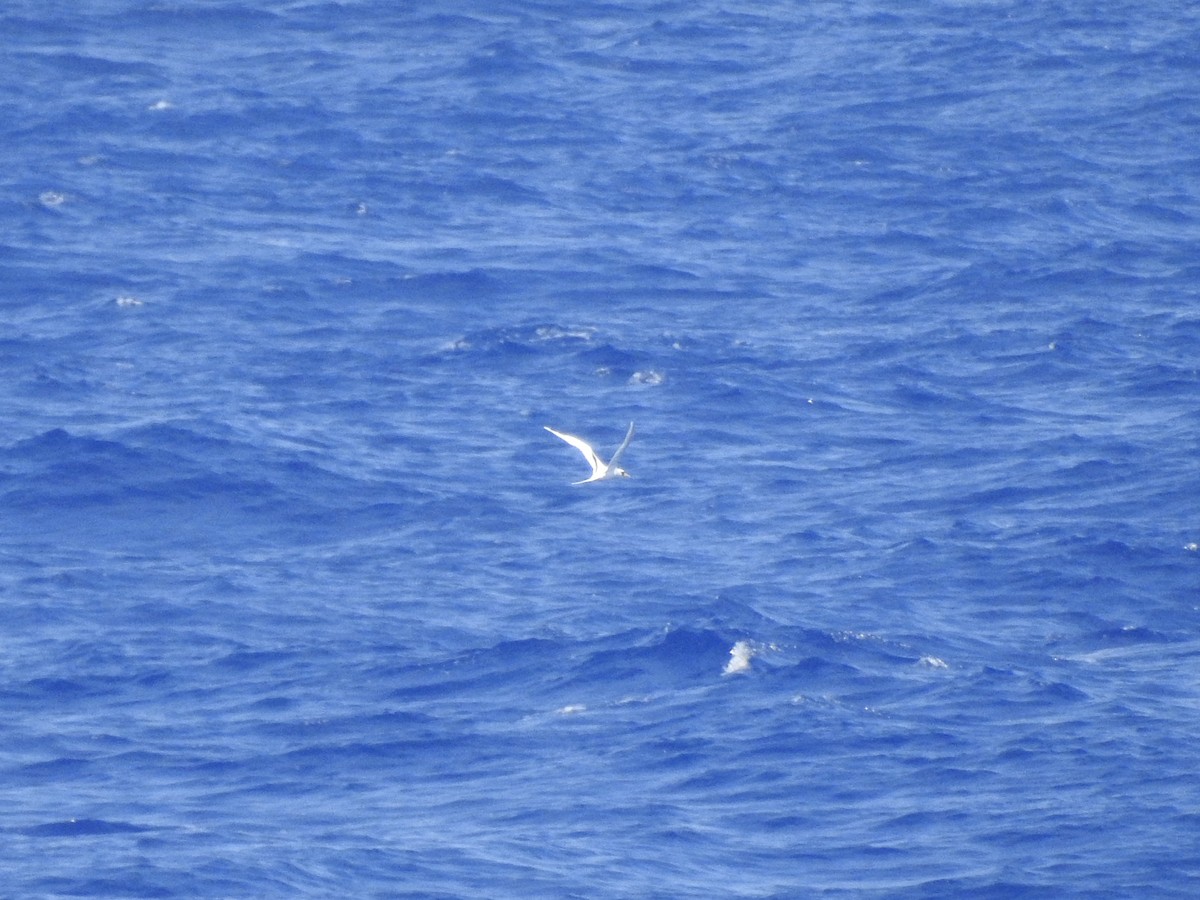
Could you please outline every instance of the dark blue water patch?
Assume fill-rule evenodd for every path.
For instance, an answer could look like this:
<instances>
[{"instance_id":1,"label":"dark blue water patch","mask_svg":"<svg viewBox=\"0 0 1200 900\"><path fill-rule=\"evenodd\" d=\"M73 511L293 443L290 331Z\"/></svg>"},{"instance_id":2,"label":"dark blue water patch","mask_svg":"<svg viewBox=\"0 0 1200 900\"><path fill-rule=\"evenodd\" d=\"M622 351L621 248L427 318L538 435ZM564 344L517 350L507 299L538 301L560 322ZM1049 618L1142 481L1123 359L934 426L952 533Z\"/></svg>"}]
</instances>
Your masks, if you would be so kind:
<instances>
[{"instance_id":1,"label":"dark blue water patch","mask_svg":"<svg viewBox=\"0 0 1200 900\"><path fill-rule=\"evenodd\" d=\"M715 633L673 629L658 635L621 634L575 646L543 640L513 642L402 673L401 681L416 680L393 691L392 699L408 701L433 698L452 700L481 692L492 695L497 706L523 705L538 697L537 704L604 702L639 691L658 692L710 685L719 678L733 641Z\"/></svg>"},{"instance_id":2,"label":"dark blue water patch","mask_svg":"<svg viewBox=\"0 0 1200 900\"><path fill-rule=\"evenodd\" d=\"M24 684L22 694L29 700L39 700L43 702L58 704L76 702L100 694L105 694L104 686L91 679L75 679L47 677L32 679Z\"/></svg>"},{"instance_id":3,"label":"dark blue water patch","mask_svg":"<svg viewBox=\"0 0 1200 900\"><path fill-rule=\"evenodd\" d=\"M39 784L47 782L61 783L85 779L95 774L96 767L94 759L59 757L9 768L8 776L15 786L27 784Z\"/></svg>"},{"instance_id":4,"label":"dark blue water patch","mask_svg":"<svg viewBox=\"0 0 1200 900\"><path fill-rule=\"evenodd\" d=\"M225 521L231 526L247 528L246 538L263 528L298 526L309 532L336 508L370 529L370 522L386 523L407 490L384 492L327 471L302 457L237 442L215 433L204 436L191 422L187 427L162 425L133 429L117 441L78 437L59 430L17 445L10 457L22 471L7 480L9 502L27 505L43 518L56 512L58 528L87 531L109 515L116 534L154 533L154 528L178 529L183 535L192 535L198 521ZM281 497L294 495L281 519Z\"/></svg>"},{"instance_id":5,"label":"dark blue water patch","mask_svg":"<svg viewBox=\"0 0 1200 900\"><path fill-rule=\"evenodd\" d=\"M294 664L297 660L293 652L284 650L261 651L239 650L212 661L211 665L219 669L225 669L247 675L256 673L263 669L273 669Z\"/></svg>"},{"instance_id":6,"label":"dark blue water patch","mask_svg":"<svg viewBox=\"0 0 1200 900\"><path fill-rule=\"evenodd\" d=\"M1151 628L1133 625L1105 628L1088 636L1098 646L1102 647L1155 645L1160 644L1174 644L1183 640L1182 636L1163 633Z\"/></svg>"},{"instance_id":7,"label":"dark blue water patch","mask_svg":"<svg viewBox=\"0 0 1200 900\"><path fill-rule=\"evenodd\" d=\"M397 688L392 695L396 699L464 693L469 686L502 688L511 683L531 680L532 674L561 652L558 643L540 638L520 641L502 643L488 650L474 651L460 658L422 665L402 672L403 680L412 682Z\"/></svg>"},{"instance_id":8,"label":"dark blue water patch","mask_svg":"<svg viewBox=\"0 0 1200 900\"><path fill-rule=\"evenodd\" d=\"M77 42L86 35L88 23L80 18L67 16L39 17L29 17L17 14L5 14L0 20L0 27L16 41L27 42L32 46L40 41L51 43L51 38L55 42Z\"/></svg>"},{"instance_id":9,"label":"dark blue water patch","mask_svg":"<svg viewBox=\"0 0 1200 900\"><path fill-rule=\"evenodd\" d=\"M126 26L168 35L178 34L181 30L198 37L239 37L249 33L268 33L281 23L281 17L272 11L241 3L221 3L200 8L166 7L156 5L139 4L132 10L119 10Z\"/></svg>"},{"instance_id":10,"label":"dark blue water patch","mask_svg":"<svg viewBox=\"0 0 1200 900\"><path fill-rule=\"evenodd\" d=\"M446 271L414 275L394 282L392 288L398 299L412 299L418 301L443 303L457 301L479 303L504 293L503 284L495 275L481 269L465 271Z\"/></svg>"},{"instance_id":11,"label":"dark blue water patch","mask_svg":"<svg viewBox=\"0 0 1200 900\"><path fill-rule=\"evenodd\" d=\"M20 833L32 837L78 837L121 834L137 834L154 831L153 827L124 822L89 819L73 819L22 828Z\"/></svg>"},{"instance_id":12,"label":"dark blue water patch","mask_svg":"<svg viewBox=\"0 0 1200 900\"><path fill-rule=\"evenodd\" d=\"M304 718L294 714L308 711L299 702L273 703L262 721L252 722L255 728L265 734L300 745L339 740L361 739L364 734L402 736L410 740L437 739L446 732L445 722L437 716L418 711L399 709L391 709L376 713L349 713L318 718ZM286 698L275 698L281 702Z\"/></svg>"},{"instance_id":13,"label":"dark blue water patch","mask_svg":"<svg viewBox=\"0 0 1200 900\"><path fill-rule=\"evenodd\" d=\"M57 76L68 83L73 79L81 79L87 82L88 90L119 92L149 86L160 86L167 82L163 68L146 62L112 59L105 57L66 52L22 55L25 61L43 64Z\"/></svg>"},{"instance_id":14,"label":"dark blue water patch","mask_svg":"<svg viewBox=\"0 0 1200 900\"><path fill-rule=\"evenodd\" d=\"M142 450L125 442L72 435L62 429L54 429L38 437L19 442L8 455L24 469L22 483L9 494L10 502L45 508L56 499L61 510L81 512L88 506L105 506L129 498L156 496L164 500L196 498L225 489L242 498L250 498L268 488L265 484L253 485L249 482L230 483L204 470L204 466L168 450L158 449Z\"/></svg>"},{"instance_id":15,"label":"dark blue water patch","mask_svg":"<svg viewBox=\"0 0 1200 900\"><path fill-rule=\"evenodd\" d=\"M1162 364L1140 365L1135 369L1124 374L1120 382L1128 396L1142 400L1158 398L1164 400L1170 400L1182 396L1195 389L1200 380L1200 370L1192 366L1189 362L1181 360L1179 364ZM1197 346L1192 337L1180 343L1189 347Z\"/></svg>"},{"instance_id":16,"label":"dark blue water patch","mask_svg":"<svg viewBox=\"0 0 1200 900\"><path fill-rule=\"evenodd\" d=\"M521 108L521 104L512 102L519 94L507 92L513 79L532 78L552 78L559 72L558 67L538 59L528 46L524 46L510 38L486 43L471 54L462 64L461 73L489 91L487 96L494 108ZM494 91L498 81L505 85L505 92Z\"/></svg>"},{"instance_id":17,"label":"dark blue water patch","mask_svg":"<svg viewBox=\"0 0 1200 900\"><path fill-rule=\"evenodd\" d=\"M151 873L129 874L122 868L111 877L93 876L71 878L61 877L38 878L35 888L53 895L86 897L107 896L127 896L145 898L166 898L175 896L182 882L193 881L177 873L158 875Z\"/></svg>"},{"instance_id":18,"label":"dark blue water patch","mask_svg":"<svg viewBox=\"0 0 1200 900\"><path fill-rule=\"evenodd\" d=\"M647 643L641 640L630 646L626 637L616 649L592 649L583 665L576 668L571 677L586 683L619 685L621 690L649 689L660 690L704 682L721 669L728 657L730 641L713 632L673 629Z\"/></svg>"}]
</instances>

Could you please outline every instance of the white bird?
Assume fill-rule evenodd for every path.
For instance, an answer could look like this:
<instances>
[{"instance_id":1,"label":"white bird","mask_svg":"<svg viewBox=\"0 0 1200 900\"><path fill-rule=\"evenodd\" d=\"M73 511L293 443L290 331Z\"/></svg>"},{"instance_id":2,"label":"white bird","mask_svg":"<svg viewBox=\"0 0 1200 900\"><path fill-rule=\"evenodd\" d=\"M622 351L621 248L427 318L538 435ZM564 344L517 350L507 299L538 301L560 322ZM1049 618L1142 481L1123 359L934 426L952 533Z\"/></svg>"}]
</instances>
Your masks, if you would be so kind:
<instances>
[{"instance_id":1,"label":"white bird","mask_svg":"<svg viewBox=\"0 0 1200 900\"><path fill-rule=\"evenodd\" d=\"M626 436L607 464L587 442L578 437L560 432L544 425L544 429L580 451L588 462L592 469L592 475L585 480L573 483L577 485L617 477L630 477L628 473L617 464L634 437L634 426L631 422Z\"/></svg>"}]
</instances>

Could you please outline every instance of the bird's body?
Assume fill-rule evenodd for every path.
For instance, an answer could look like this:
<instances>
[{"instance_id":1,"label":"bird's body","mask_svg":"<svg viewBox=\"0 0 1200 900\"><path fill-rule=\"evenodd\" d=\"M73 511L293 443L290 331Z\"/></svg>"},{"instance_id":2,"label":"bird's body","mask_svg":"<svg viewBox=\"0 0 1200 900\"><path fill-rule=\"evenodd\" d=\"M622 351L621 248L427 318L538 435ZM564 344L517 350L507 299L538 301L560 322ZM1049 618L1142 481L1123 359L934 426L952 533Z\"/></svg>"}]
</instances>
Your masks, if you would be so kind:
<instances>
[{"instance_id":1,"label":"bird's body","mask_svg":"<svg viewBox=\"0 0 1200 900\"><path fill-rule=\"evenodd\" d=\"M628 473L618 465L618 461L629 445L634 435L634 426L631 422L624 440L607 463L597 454L590 444L578 437L560 432L544 425L544 429L580 451L588 462L592 469L592 475L588 478L572 484L578 485L618 477L630 477Z\"/></svg>"}]
</instances>

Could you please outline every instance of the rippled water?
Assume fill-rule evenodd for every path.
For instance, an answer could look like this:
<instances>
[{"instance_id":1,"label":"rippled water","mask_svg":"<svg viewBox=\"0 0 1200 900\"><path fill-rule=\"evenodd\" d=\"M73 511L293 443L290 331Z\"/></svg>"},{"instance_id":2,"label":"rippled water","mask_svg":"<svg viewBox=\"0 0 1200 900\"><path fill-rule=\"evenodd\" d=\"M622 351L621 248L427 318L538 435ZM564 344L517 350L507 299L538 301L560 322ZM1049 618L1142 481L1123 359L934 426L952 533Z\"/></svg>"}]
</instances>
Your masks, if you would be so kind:
<instances>
[{"instance_id":1,"label":"rippled water","mask_svg":"<svg viewBox=\"0 0 1200 900\"><path fill-rule=\"evenodd\" d=\"M14 896L991 896L1192 896L1199 872L1197 462L1200 339L1196 122L1198 13L1185 4L934 4L910 11L860 4L456 4L429 12L377 2L15 4L4 11L0 380L0 764L5 891ZM607 455L634 420L638 433L622 462L633 478L575 487L587 464L542 426L584 436Z\"/></svg>"}]
</instances>

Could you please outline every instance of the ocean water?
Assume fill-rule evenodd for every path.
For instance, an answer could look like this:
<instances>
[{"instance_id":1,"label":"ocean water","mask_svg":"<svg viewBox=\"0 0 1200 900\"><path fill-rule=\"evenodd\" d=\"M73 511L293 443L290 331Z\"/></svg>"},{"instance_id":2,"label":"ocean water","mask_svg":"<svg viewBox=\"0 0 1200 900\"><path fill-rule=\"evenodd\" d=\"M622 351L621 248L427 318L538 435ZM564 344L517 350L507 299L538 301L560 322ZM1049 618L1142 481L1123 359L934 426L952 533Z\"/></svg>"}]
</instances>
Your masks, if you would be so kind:
<instances>
[{"instance_id":1,"label":"ocean water","mask_svg":"<svg viewBox=\"0 0 1200 900\"><path fill-rule=\"evenodd\" d=\"M1200 12L1189 2L682 3L101 0L86 4L17 0L0 10L0 322L0 897L1194 897L1200 889ZM633 420L638 433L622 462L633 478L576 487L585 460L542 426L585 436L608 454Z\"/></svg>"}]
</instances>

